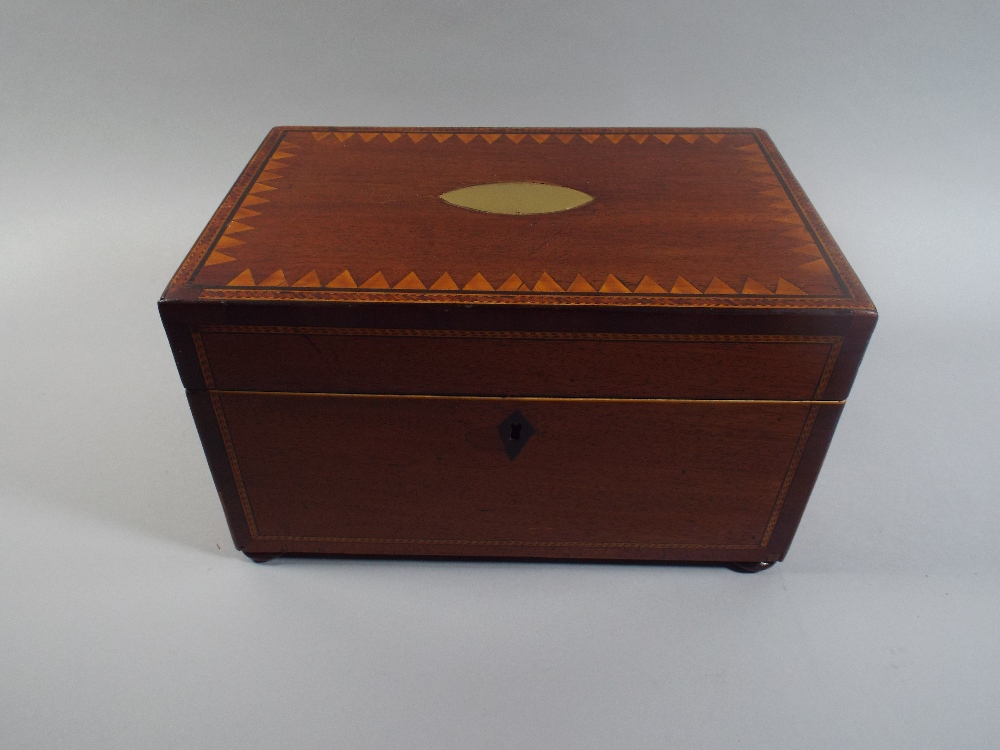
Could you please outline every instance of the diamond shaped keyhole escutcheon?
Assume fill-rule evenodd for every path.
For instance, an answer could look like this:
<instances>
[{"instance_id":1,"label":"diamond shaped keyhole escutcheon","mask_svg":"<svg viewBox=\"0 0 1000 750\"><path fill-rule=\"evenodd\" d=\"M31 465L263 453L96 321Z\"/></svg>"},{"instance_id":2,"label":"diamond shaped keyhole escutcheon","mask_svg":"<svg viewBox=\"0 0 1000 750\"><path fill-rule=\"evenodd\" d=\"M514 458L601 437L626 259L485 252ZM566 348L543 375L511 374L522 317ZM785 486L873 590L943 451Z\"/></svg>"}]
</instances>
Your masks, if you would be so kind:
<instances>
[{"instance_id":1,"label":"diamond shaped keyhole escutcheon","mask_svg":"<svg viewBox=\"0 0 1000 750\"><path fill-rule=\"evenodd\" d=\"M511 414L498 426L499 437L511 462L515 459L527 442L535 432L533 427L518 409Z\"/></svg>"}]
</instances>

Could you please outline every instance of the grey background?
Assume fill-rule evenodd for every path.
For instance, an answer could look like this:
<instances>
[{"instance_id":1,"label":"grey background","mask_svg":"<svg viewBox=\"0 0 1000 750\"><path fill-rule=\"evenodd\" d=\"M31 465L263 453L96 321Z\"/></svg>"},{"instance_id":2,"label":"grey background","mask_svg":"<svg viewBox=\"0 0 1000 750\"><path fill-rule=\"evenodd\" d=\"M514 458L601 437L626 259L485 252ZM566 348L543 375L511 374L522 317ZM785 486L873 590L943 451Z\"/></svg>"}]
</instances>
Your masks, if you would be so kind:
<instances>
[{"instance_id":1,"label":"grey background","mask_svg":"<svg viewBox=\"0 0 1000 750\"><path fill-rule=\"evenodd\" d=\"M1000 690L998 504L998 177L1000 12L994 2L487 2L1 2L0 15L0 748L330 748L997 747ZM880 307L881 320L797 539L786 562L756 577L698 568L291 560L257 567L233 550L154 307L160 291L266 130L273 125L753 125L768 129Z\"/></svg>"}]
</instances>

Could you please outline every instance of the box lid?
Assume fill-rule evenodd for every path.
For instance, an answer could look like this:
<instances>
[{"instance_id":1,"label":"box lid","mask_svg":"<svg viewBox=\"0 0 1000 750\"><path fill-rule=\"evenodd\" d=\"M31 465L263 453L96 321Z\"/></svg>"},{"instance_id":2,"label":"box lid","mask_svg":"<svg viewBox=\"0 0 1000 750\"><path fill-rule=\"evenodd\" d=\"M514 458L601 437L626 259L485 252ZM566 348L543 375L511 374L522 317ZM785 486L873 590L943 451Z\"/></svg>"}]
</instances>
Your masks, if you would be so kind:
<instances>
[{"instance_id":1,"label":"box lid","mask_svg":"<svg viewBox=\"0 0 1000 750\"><path fill-rule=\"evenodd\" d=\"M758 129L396 129L279 127L270 132L171 281L164 299L198 300L505 305L547 305L874 310L869 297L767 135Z\"/></svg>"}]
</instances>

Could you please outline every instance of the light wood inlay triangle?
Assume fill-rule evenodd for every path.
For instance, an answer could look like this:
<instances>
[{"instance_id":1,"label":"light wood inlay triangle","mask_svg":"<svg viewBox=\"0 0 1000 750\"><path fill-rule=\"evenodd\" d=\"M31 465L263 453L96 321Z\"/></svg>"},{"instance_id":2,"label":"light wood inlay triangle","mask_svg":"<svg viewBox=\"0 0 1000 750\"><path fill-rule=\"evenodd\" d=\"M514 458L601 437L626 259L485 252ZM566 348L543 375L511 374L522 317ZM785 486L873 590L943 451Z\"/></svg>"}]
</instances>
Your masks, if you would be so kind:
<instances>
[{"instance_id":1,"label":"light wood inlay triangle","mask_svg":"<svg viewBox=\"0 0 1000 750\"><path fill-rule=\"evenodd\" d=\"M381 271L374 273L368 280L361 284L361 288L376 289L388 289L389 285Z\"/></svg>"},{"instance_id":2,"label":"light wood inlay triangle","mask_svg":"<svg viewBox=\"0 0 1000 750\"><path fill-rule=\"evenodd\" d=\"M705 293L711 295L728 295L737 293L735 289L734 289L717 277L713 277L713 278L706 290Z\"/></svg>"},{"instance_id":3,"label":"light wood inlay triangle","mask_svg":"<svg viewBox=\"0 0 1000 750\"><path fill-rule=\"evenodd\" d=\"M597 291L595 287L588 282L583 276L578 274L574 280L569 286L567 291L581 293L593 293Z\"/></svg>"},{"instance_id":4,"label":"light wood inlay triangle","mask_svg":"<svg viewBox=\"0 0 1000 750\"><path fill-rule=\"evenodd\" d=\"M701 291L682 276L678 276L673 286L670 291L671 294L681 294L685 295L694 294L702 294Z\"/></svg>"},{"instance_id":5,"label":"light wood inlay triangle","mask_svg":"<svg viewBox=\"0 0 1000 750\"><path fill-rule=\"evenodd\" d=\"M647 275L645 275L635 290L635 294L664 294L667 292L662 287Z\"/></svg>"},{"instance_id":6,"label":"light wood inlay triangle","mask_svg":"<svg viewBox=\"0 0 1000 750\"><path fill-rule=\"evenodd\" d=\"M458 286L447 272L441 275L430 287L431 290L444 291L458 290Z\"/></svg>"},{"instance_id":7,"label":"light wood inlay triangle","mask_svg":"<svg viewBox=\"0 0 1000 750\"><path fill-rule=\"evenodd\" d=\"M547 272L543 272L540 278L533 288L533 291L538 292L563 292L564 290Z\"/></svg>"},{"instance_id":8,"label":"light wood inlay triangle","mask_svg":"<svg viewBox=\"0 0 1000 750\"><path fill-rule=\"evenodd\" d=\"M228 283L227 286L255 286L255 282L250 269L246 269Z\"/></svg>"},{"instance_id":9,"label":"light wood inlay triangle","mask_svg":"<svg viewBox=\"0 0 1000 750\"><path fill-rule=\"evenodd\" d=\"M326 286L329 288L357 288L357 285L349 271L350 270L345 270L341 273Z\"/></svg>"},{"instance_id":10,"label":"light wood inlay triangle","mask_svg":"<svg viewBox=\"0 0 1000 750\"><path fill-rule=\"evenodd\" d=\"M422 290L426 288L415 272L411 272L394 286L395 289L401 289Z\"/></svg>"},{"instance_id":11,"label":"light wood inlay triangle","mask_svg":"<svg viewBox=\"0 0 1000 750\"><path fill-rule=\"evenodd\" d=\"M616 277L610 273L600 289L600 293L626 294L631 293L631 290L626 286Z\"/></svg>"},{"instance_id":12,"label":"light wood inlay triangle","mask_svg":"<svg viewBox=\"0 0 1000 750\"><path fill-rule=\"evenodd\" d=\"M512 274L498 289L498 291L517 291L522 286L523 282L516 274Z\"/></svg>"},{"instance_id":13,"label":"light wood inlay triangle","mask_svg":"<svg viewBox=\"0 0 1000 750\"><path fill-rule=\"evenodd\" d=\"M282 269L279 269L274 272L258 285L268 287L289 286Z\"/></svg>"},{"instance_id":14,"label":"light wood inlay triangle","mask_svg":"<svg viewBox=\"0 0 1000 750\"><path fill-rule=\"evenodd\" d=\"M751 277L748 277L742 290L742 294L751 294L770 295L774 293L761 283Z\"/></svg>"},{"instance_id":15,"label":"light wood inlay triangle","mask_svg":"<svg viewBox=\"0 0 1000 750\"><path fill-rule=\"evenodd\" d=\"M463 288L463 290L470 291L494 291L494 289L482 275L481 273L477 273Z\"/></svg>"},{"instance_id":16,"label":"light wood inlay triangle","mask_svg":"<svg viewBox=\"0 0 1000 750\"><path fill-rule=\"evenodd\" d=\"M783 278L779 277L776 290L776 294L781 295L805 295L805 292L793 284Z\"/></svg>"},{"instance_id":17,"label":"light wood inlay triangle","mask_svg":"<svg viewBox=\"0 0 1000 750\"><path fill-rule=\"evenodd\" d=\"M217 251L213 251L205 261L205 266L211 266L231 262L237 260L233 257Z\"/></svg>"},{"instance_id":18,"label":"light wood inlay triangle","mask_svg":"<svg viewBox=\"0 0 1000 750\"><path fill-rule=\"evenodd\" d=\"M291 285L294 287L318 287L322 286L316 270L313 270Z\"/></svg>"}]
</instances>

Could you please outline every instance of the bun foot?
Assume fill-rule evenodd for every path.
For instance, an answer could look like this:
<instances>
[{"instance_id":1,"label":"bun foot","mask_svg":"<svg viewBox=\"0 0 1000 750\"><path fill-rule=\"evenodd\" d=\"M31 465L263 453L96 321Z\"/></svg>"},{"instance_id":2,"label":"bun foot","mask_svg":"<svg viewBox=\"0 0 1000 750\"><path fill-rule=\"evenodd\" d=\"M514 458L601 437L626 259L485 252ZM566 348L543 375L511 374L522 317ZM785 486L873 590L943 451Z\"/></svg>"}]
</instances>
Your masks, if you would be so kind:
<instances>
[{"instance_id":1,"label":"bun foot","mask_svg":"<svg viewBox=\"0 0 1000 750\"><path fill-rule=\"evenodd\" d=\"M265 563L279 557L280 555L276 553L245 553L244 554L256 563Z\"/></svg>"},{"instance_id":2,"label":"bun foot","mask_svg":"<svg viewBox=\"0 0 1000 750\"><path fill-rule=\"evenodd\" d=\"M728 564L728 568L733 571L741 573L756 573L765 570L774 566L776 562L765 562L733 562Z\"/></svg>"}]
</instances>

